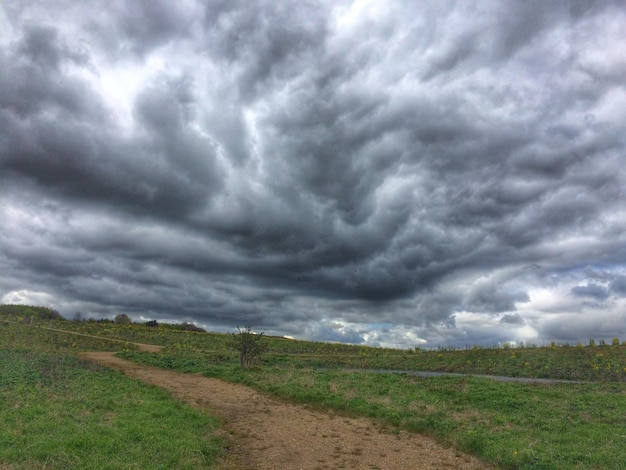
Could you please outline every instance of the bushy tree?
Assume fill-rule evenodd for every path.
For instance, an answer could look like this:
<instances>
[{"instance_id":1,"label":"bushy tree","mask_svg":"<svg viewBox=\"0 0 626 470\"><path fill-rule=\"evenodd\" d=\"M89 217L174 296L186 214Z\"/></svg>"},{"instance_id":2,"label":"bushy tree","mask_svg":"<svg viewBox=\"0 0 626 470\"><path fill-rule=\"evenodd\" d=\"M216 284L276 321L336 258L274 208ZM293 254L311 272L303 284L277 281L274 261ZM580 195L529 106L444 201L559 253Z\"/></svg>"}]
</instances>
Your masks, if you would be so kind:
<instances>
[{"instance_id":1,"label":"bushy tree","mask_svg":"<svg viewBox=\"0 0 626 470\"><path fill-rule=\"evenodd\" d=\"M251 326L248 325L244 328L237 327L238 331L237 333L233 333L233 340L235 348L239 353L241 367L246 369L251 367L260 360L260 356L267 349L265 344L262 343L263 333L257 334L252 331Z\"/></svg>"},{"instance_id":2,"label":"bushy tree","mask_svg":"<svg viewBox=\"0 0 626 470\"><path fill-rule=\"evenodd\" d=\"M131 321L130 317L126 314L119 314L115 316L114 321L117 324L129 324L132 322Z\"/></svg>"}]
</instances>

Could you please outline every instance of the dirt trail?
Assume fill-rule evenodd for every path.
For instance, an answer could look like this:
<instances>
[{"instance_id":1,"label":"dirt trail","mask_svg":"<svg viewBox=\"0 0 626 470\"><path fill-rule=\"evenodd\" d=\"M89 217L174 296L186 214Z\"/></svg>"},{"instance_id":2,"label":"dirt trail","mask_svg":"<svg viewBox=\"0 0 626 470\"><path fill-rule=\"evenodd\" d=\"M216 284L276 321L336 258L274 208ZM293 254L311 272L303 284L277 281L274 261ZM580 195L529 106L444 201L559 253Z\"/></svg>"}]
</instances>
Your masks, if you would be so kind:
<instances>
[{"instance_id":1,"label":"dirt trail","mask_svg":"<svg viewBox=\"0 0 626 470\"><path fill-rule=\"evenodd\" d=\"M195 407L205 409L224 418L226 426L225 435L232 444L229 455L221 465L221 469L252 469L271 470L308 469L387 469L391 470L442 469L486 469L491 468L473 457L441 446L429 437L405 432L393 434L383 432L372 422L366 419L342 417L283 402L263 395L248 387L198 375L175 372L141 365L115 357L113 352L86 352L82 357L106 366L122 370L129 376L168 390L175 397Z\"/></svg>"},{"instance_id":2,"label":"dirt trail","mask_svg":"<svg viewBox=\"0 0 626 470\"><path fill-rule=\"evenodd\" d=\"M165 347L161 346L139 343L132 342L124 340L95 335L60 329L56 328L42 326L36 325L37 328L54 331L86 337L95 338L101 340L106 340L106 341L130 344L137 346L140 351L151 352L157 352L161 351Z\"/></svg>"}]
</instances>

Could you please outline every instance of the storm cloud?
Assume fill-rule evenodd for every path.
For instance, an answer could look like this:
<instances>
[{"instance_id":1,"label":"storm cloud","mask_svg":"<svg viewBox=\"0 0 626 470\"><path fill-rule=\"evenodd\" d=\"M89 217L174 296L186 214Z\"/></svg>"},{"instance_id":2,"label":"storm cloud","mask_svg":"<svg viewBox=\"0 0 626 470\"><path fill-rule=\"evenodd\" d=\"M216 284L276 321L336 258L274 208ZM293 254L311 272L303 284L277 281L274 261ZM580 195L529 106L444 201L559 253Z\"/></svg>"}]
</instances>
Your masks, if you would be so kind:
<instances>
[{"instance_id":1,"label":"storm cloud","mask_svg":"<svg viewBox=\"0 0 626 470\"><path fill-rule=\"evenodd\" d=\"M268 333L304 338L400 347L586 340L590 337L626 337L626 47L626 10L622 2L388 2L152 1L76 2L55 0L54 5L35 2L6 2L2 4L0 50L0 299L6 303L44 303L71 317L76 312L95 317L127 313L135 320L193 321L211 330L228 331L246 323Z\"/></svg>"}]
</instances>

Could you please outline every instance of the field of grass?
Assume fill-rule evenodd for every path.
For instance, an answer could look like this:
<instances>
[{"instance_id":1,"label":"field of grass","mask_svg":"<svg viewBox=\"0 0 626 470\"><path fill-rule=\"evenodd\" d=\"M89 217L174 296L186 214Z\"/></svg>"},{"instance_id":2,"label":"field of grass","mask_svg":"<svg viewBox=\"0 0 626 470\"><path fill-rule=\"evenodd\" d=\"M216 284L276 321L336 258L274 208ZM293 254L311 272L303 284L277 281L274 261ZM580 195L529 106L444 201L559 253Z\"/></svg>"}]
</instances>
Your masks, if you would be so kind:
<instances>
[{"instance_id":1,"label":"field of grass","mask_svg":"<svg viewBox=\"0 0 626 470\"><path fill-rule=\"evenodd\" d=\"M202 374L248 385L270 395L336 412L369 417L390 430L405 429L432 435L441 442L471 453L502 468L513 469L626 469L626 347L622 344L508 348L469 348L465 350L407 351L296 341L279 338L264 338L269 349L259 366L248 371L239 368L231 336L185 331L164 325L154 328L138 325L52 320L54 327L129 341L164 345L165 349L159 354L137 352L130 344L121 356L140 362L166 368ZM424 370L583 380L597 383L543 384L509 383L474 377L418 377L405 374L373 373L362 369ZM44 342L48 334L58 345L64 333L47 331L35 325L49 326L51 320L22 316L20 321L32 327L14 326L22 331L38 332L37 342ZM66 342L81 337L67 334ZM87 343L73 348L93 347ZM0 437L0 450L5 440ZM0 463L6 458L0 453Z\"/></svg>"},{"instance_id":2,"label":"field of grass","mask_svg":"<svg viewBox=\"0 0 626 470\"><path fill-rule=\"evenodd\" d=\"M269 394L322 409L331 409L338 412L371 417L390 429L405 429L432 435L442 442L478 456L503 468L518 469L626 469L626 384L615 382L588 384L529 384L502 382L472 377L418 377L406 375L294 367L263 366L252 370L241 370L234 362L211 363L208 356L166 353L157 354L130 352L121 355L137 362L215 377L248 385Z\"/></svg>"},{"instance_id":3,"label":"field of grass","mask_svg":"<svg viewBox=\"0 0 626 470\"><path fill-rule=\"evenodd\" d=\"M599 340L595 346L583 345L553 345L546 347L489 348L471 347L461 350L440 349L436 350L406 350L375 348L353 345L300 341L274 337L265 337L268 350L264 357L264 365L275 366L310 368L338 368L391 369L411 371L430 371L535 378L548 378L566 380L610 382L626 382L626 343L608 341L603 346ZM212 362L230 363L236 356L230 335L189 331L163 324L155 328L139 324L128 324L102 323L91 321L44 320L35 318L33 324L100 336L131 342L140 342L165 346L167 353L201 354ZM29 322L32 316L22 315L23 321Z\"/></svg>"},{"instance_id":4,"label":"field of grass","mask_svg":"<svg viewBox=\"0 0 626 470\"><path fill-rule=\"evenodd\" d=\"M21 469L118 469L123 468L146 469L184 469L211 468L222 452L222 443L215 437L219 424L218 420L171 399L166 392L130 379L119 372L102 368L80 360L75 352L80 350L109 349L114 345L119 350L121 344L44 330L0 320L0 463L0 468Z\"/></svg>"}]
</instances>

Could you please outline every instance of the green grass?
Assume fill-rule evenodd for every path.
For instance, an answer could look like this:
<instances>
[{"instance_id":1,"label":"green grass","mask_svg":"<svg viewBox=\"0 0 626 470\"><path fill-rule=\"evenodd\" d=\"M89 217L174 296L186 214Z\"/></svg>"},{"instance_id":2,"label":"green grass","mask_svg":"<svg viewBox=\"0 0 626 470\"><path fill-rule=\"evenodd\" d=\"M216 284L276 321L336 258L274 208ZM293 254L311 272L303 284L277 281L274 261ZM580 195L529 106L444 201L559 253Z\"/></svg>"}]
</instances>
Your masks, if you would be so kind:
<instances>
[{"instance_id":1,"label":"green grass","mask_svg":"<svg viewBox=\"0 0 626 470\"><path fill-rule=\"evenodd\" d=\"M71 342L67 345L55 335L40 329L0 323L0 450L0 467L7 466L12 469L118 469L122 468L145 469L184 469L211 468L222 453L222 443L216 436L218 420L172 399L165 391L130 379L119 372L99 367L83 361L76 356Z\"/></svg>"},{"instance_id":2,"label":"green grass","mask_svg":"<svg viewBox=\"0 0 626 470\"><path fill-rule=\"evenodd\" d=\"M273 337L263 337L269 349L264 355L264 364L271 366L314 368L351 368L396 369L411 371L431 371L536 378L548 378L568 380L611 382L626 382L626 345L621 343L591 346L571 345L544 347L500 348L483 348L475 347L462 350L399 350L339 344L299 341ZM213 361L228 363L236 358L231 335L185 331L170 325L162 324L155 328L140 324L124 324L42 319L32 314L34 306L22 311L22 316L12 315L12 319L36 326L47 327L93 335L129 342L124 349L133 349L132 341L165 346L166 352L176 355L177 353L211 355ZM97 346L90 340L58 333L60 340L74 345L74 349L117 350L119 345L101 341ZM18 311L14 305L10 312Z\"/></svg>"},{"instance_id":3,"label":"green grass","mask_svg":"<svg viewBox=\"0 0 626 470\"><path fill-rule=\"evenodd\" d=\"M382 426L426 433L443 443L473 454L502 468L519 469L607 469L626 468L626 383L568 384L527 384L503 382L473 377L450 377L424 378L405 375L291 367L265 367L243 371L232 362L216 363L199 354L156 354L129 352L122 355L136 361L167 368L203 374L245 384L266 393L295 402L342 413L373 418Z\"/></svg>"},{"instance_id":4,"label":"green grass","mask_svg":"<svg viewBox=\"0 0 626 470\"><path fill-rule=\"evenodd\" d=\"M0 317L0 331L9 350L15 350L24 344L36 344L39 351L72 356L74 351L124 347L123 357L165 368L202 374L248 385L266 393L295 402L341 413L371 417L383 427L421 432L433 436L443 443L471 453L502 468L515 469L626 469L626 356L625 344L564 346L512 348L470 348L463 350L410 351L265 338L270 351L264 355L261 367L247 371L240 370L230 335L184 331L163 325L156 328L138 325L52 320L34 315L31 307L30 316L15 308L4 323ZM595 381L599 383L539 385L500 382L474 377L419 378L414 376L341 371L345 368L422 370ZM44 379L51 367L39 367L37 374L30 368L12 368L16 384L39 383L34 389L48 390L48 398L42 395L41 402L64 395L50 390L57 382ZM159 354L137 353L131 344L116 343L43 329L51 325L56 328L122 340L164 345L165 349ZM124 387L116 386L88 400L93 404L117 401ZM112 372L92 370L81 362L60 369L66 373L86 367L89 376ZM71 455L65 442L57 448L57 456ZM74 405L68 403L57 406L58 414ZM128 418L131 427L147 417ZM127 378L116 376L102 381L110 383ZM0 452L8 446L2 433ZM28 461L22 461L20 468L31 468ZM10 400L18 400L19 393L14 390ZM46 457L36 460L43 469ZM0 464L8 460L0 453ZM15 421L10 429L20 429ZM187 449L201 448L190 444ZM62 382L73 384L73 379Z\"/></svg>"}]
</instances>

